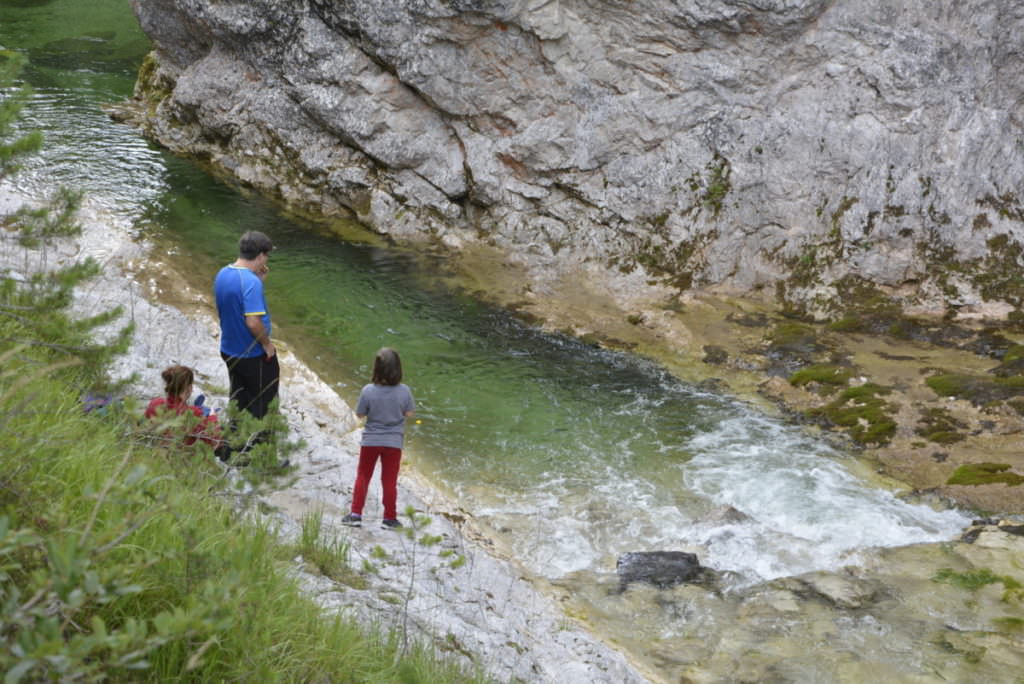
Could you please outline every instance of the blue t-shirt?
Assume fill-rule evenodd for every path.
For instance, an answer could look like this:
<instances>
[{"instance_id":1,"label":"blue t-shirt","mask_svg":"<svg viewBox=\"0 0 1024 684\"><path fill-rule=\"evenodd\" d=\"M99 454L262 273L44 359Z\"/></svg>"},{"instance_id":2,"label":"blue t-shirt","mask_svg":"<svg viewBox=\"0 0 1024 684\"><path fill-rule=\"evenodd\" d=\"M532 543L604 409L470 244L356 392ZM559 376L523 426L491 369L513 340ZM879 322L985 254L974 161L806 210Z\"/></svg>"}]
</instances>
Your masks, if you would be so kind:
<instances>
[{"instance_id":1,"label":"blue t-shirt","mask_svg":"<svg viewBox=\"0 0 1024 684\"><path fill-rule=\"evenodd\" d=\"M357 403L356 412L358 416L366 416L366 422L363 432L361 446L403 447L405 413L415 411L415 404L410 389L405 384L389 385L368 384L363 387Z\"/></svg>"},{"instance_id":2,"label":"blue t-shirt","mask_svg":"<svg viewBox=\"0 0 1024 684\"><path fill-rule=\"evenodd\" d=\"M245 324L245 315L260 315L268 337L271 331L271 322L263 291L263 282L248 268L230 265L221 269L214 281L214 293L221 327L221 352L229 356L247 358L260 356L264 353L262 347L256 340Z\"/></svg>"}]
</instances>

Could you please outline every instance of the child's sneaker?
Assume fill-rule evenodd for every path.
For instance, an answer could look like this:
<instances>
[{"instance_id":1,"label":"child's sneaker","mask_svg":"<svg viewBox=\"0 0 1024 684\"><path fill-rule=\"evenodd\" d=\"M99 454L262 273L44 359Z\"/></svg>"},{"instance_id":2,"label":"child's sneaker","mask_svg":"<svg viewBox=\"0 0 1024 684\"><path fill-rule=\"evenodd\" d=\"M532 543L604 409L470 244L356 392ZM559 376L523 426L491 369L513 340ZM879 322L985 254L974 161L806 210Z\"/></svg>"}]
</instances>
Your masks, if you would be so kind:
<instances>
[{"instance_id":1,"label":"child's sneaker","mask_svg":"<svg viewBox=\"0 0 1024 684\"><path fill-rule=\"evenodd\" d=\"M349 513L342 518L342 524L353 527L360 527L362 519L360 514Z\"/></svg>"},{"instance_id":2,"label":"child's sneaker","mask_svg":"<svg viewBox=\"0 0 1024 684\"><path fill-rule=\"evenodd\" d=\"M398 520L393 518L389 519L386 518L382 520L382 527L389 529L398 529L403 527L402 523Z\"/></svg>"}]
</instances>

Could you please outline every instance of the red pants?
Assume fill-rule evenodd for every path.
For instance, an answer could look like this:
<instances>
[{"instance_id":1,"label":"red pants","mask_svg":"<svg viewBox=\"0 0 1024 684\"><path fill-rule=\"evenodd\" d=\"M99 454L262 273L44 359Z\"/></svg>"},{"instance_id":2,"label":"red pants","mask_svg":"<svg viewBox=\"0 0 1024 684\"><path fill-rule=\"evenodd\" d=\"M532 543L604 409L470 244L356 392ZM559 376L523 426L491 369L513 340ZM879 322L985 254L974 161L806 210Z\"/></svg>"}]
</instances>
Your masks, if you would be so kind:
<instances>
[{"instance_id":1,"label":"red pants","mask_svg":"<svg viewBox=\"0 0 1024 684\"><path fill-rule=\"evenodd\" d=\"M383 495L384 519L397 519L397 481L402 452L401 448L374 446L361 446L356 480L353 490L353 497L351 509L352 513L361 515L370 481L373 475L378 457L381 462L381 482Z\"/></svg>"}]
</instances>

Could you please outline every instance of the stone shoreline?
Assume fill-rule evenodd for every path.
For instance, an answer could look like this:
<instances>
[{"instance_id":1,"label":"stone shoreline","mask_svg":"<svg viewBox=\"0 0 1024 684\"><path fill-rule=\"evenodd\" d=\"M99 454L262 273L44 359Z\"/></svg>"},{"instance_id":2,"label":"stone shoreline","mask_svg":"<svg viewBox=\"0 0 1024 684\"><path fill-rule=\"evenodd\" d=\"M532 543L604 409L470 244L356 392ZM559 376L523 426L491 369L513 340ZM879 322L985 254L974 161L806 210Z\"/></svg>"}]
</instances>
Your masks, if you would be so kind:
<instances>
[{"instance_id":1,"label":"stone shoreline","mask_svg":"<svg viewBox=\"0 0 1024 684\"><path fill-rule=\"evenodd\" d=\"M428 641L471 668L479 667L499 681L618 684L657 681L562 613L551 590L527 578L516 562L476 529L471 518L410 467L404 468L399 483L399 509L411 506L432 521L418 533L440 537L440 543L426 547L402 534L380 529L379 482L371 485L363 529L349 529L339 525L350 498L358 452L358 428L351 408L292 352L286 339L276 339L282 367L282 409L293 437L306 443L291 459L296 469L286 485L262 500L284 538L296 538L305 515L321 511L325 530L346 539L350 543L349 562L367 582L365 587L347 586L320 575L300 558L294 560L294 574L307 593L326 610L351 613L364 624L407 633L411 639ZM218 330L208 293L197 291L134 234L130 225L87 201L80 214L82 236L34 253L27 259L16 249L0 258L0 267L15 272L61 266L90 256L102 264L104 272L77 292L72 311L85 317L123 305L123 317L98 332L101 340L131 320L136 326L131 348L114 362L110 375L123 379L138 374L127 390L143 399L161 394L160 370L173 362L195 368L198 390L206 393L208 406L225 406L227 378L217 351ZM0 213L9 212L28 199L0 184Z\"/></svg>"}]
</instances>

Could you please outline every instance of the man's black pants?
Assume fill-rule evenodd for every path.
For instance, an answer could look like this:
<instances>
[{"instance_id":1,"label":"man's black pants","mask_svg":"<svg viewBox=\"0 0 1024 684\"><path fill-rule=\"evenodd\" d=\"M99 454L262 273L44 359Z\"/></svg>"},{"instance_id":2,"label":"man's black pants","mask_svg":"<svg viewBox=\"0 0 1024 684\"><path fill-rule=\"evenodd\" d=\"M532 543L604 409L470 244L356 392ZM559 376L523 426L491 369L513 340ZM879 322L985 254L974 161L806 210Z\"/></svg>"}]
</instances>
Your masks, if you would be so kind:
<instances>
[{"instance_id":1,"label":"man's black pants","mask_svg":"<svg viewBox=\"0 0 1024 684\"><path fill-rule=\"evenodd\" d=\"M268 359L264 355L248 358L232 357L222 353L221 355L227 366L230 383L230 400L237 402L239 409L246 411L258 419L266 416L270 404L278 395L280 369L277 354Z\"/></svg>"}]
</instances>

